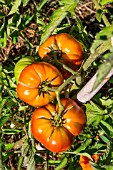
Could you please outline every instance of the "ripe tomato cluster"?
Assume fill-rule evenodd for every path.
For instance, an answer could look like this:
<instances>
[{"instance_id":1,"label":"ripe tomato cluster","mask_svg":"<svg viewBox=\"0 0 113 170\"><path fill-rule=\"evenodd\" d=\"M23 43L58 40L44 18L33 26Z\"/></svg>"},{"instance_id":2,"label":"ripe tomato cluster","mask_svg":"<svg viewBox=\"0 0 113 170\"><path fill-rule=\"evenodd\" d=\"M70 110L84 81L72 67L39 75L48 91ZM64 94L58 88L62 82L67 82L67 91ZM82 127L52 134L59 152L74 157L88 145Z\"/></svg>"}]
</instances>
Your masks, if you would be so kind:
<instances>
[{"instance_id":1,"label":"ripe tomato cluster","mask_svg":"<svg viewBox=\"0 0 113 170\"><path fill-rule=\"evenodd\" d=\"M30 105L36 108L32 116L31 121L31 130L33 135L35 139L42 143L47 149L53 152L61 152L65 151L70 148L73 142L74 136L78 136L83 129L86 122L86 116L82 108L78 106L76 102L69 98L63 98L58 101L57 95L58 91L57 90L64 82L65 76L66 78L70 76L69 75L66 77L63 73L67 70L62 69L57 69L60 67L55 66L53 60L58 61L57 65L61 61L60 68L62 64L67 64L65 65L74 70L75 70L80 66L83 56L83 50L82 46L75 38L68 34L62 33L63 34L54 35L50 36L39 48L38 54L42 60L46 57L46 62L44 61L32 63L34 62L29 59L24 59L25 63L21 59L15 68L15 77L20 80L15 80L18 82L17 87L17 94L20 99ZM58 54L58 53L60 53L60 59ZM18 68L20 63L20 69ZM61 111L61 105L63 109ZM19 75L16 74L19 73ZM73 68L74 65L74 69Z\"/></svg>"}]
</instances>

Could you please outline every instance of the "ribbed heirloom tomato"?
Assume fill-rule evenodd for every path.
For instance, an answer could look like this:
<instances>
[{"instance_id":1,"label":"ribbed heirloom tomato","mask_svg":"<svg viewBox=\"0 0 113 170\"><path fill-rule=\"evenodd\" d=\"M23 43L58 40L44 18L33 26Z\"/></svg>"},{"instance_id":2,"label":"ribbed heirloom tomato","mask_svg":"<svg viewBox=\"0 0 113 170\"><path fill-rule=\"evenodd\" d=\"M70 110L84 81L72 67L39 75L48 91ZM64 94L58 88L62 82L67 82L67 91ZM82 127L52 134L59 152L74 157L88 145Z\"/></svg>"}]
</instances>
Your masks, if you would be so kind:
<instances>
[{"instance_id":1,"label":"ribbed heirloom tomato","mask_svg":"<svg viewBox=\"0 0 113 170\"><path fill-rule=\"evenodd\" d=\"M48 57L50 52L56 50L56 48L59 52L60 51L62 57L61 57L60 61L70 67L74 70L76 71L81 64L83 59L83 48L80 42L73 37L72 35L66 33L62 33L60 34L56 34L49 37L39 48L38 52L39 56L43 59L44 57ZM63 73L65 74L67 73L63 71L63 69L62 68Z\"/></svg>"},{"instance_id":2,"label":"ribbed heirloom tomato","mask_svg":"<svg viewBox=\"0 0 113 170\"><path fill-rule=\"evenodd\" d=\"M58 103L55 107L55 105L50 103L47 105L39 108L35 110L32 116L31 123L31 130L34 137L35 138L40 142L49 150L53 152L62 152L67 150L68 149L69 149L73 142L73 137L79 135L81 131L82 131L86 121L86 116L83 110L72 100L68 98L64 98L60 100L62 101L61 102L64 108L64 109L60 116L59 115L59 107Z\"/></svg>"},{"instance_id":3,"label":"ribbed heirloom tomato","mask_svg":"<svg viewBox=\"0 0 113 170\"><path fill-rule=\"evenodd\" d=\"M19 82L17 86L17 94L20 99L32 106L37 107L43 106L47 104L53 100L56 96L55 92L49 90L48 87L51 88L55 88L59 86L63 83L63 79L62 75L58 70L57 68L48 63L44 62L39 62L41 63L35 63L28 66L24 68L20 75L19 80Z\"/></svg>"}]
</instances>

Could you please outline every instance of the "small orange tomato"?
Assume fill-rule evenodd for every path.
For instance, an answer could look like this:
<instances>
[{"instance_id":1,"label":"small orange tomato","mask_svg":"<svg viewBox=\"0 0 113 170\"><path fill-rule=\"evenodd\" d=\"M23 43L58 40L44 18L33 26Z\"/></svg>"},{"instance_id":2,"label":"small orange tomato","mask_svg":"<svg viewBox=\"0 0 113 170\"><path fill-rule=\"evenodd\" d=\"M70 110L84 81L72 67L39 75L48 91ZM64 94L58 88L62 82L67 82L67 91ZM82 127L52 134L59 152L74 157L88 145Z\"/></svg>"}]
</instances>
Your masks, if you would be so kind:
<instances>
[{"instance_id":1,"label":"small orange tomato","mask_svg":"<svg viewBox=\"0 0 113 170\"><path fill-rule=\"evenodd\" d=\"M42 143L47 149L53 152L61 152L65 151L70 148L73 142L73 137L79 135L79 134L82 130L86 122L86 116L83 110L72 100L68 98L61 99L61 101L64 108L63 112L62 112L59 117L59 112L60 110L58 104L55 107L55 105L50 103L47 105L39 108L35 110L32 116L31 123L31 130L33 135L35 139Z\"/></svg>"},{"instance_id":2,"label":"small orange tomato","mask_svg":"<svg viewBox=\"0 0 113 170\"><path fill-rule=\"evenodd\" d=\"M80 156L79 164L81 165L82 169L83 170L93 170L93 168L90 163L90 159L88 157L81 155ZM99 159L100 155L101 154L95 154L91 156L94 160L95 163L97 163Z\"/></svg>"},{"instance_id":3,"label":"small orange tomato","mask_svg":"<svg viewBox=\"0 0 113 170\"><path fill-rule=\"evenodd\" d=\"M82 169L83 170L93 170L92 166L90 164L90 159L88 157L81 155L80 156L79 164L81 165Z\"/></svg>"},{"instance_id":4,"label":"small orange tomato","mask_svg":"<svg viewBox=\"0 0 113 170\"><path fill-rule=\"evenodd\" d=\"M63 63L67 63L65 64L71 68L76 71L80 66L82 62L83 58L83 52L84 54L83 48L80 42L73 37L72 35L66 33L62 33L60 34L56 34L49 37L39 48L38 53L42 60L44 57L49 58L49 54L50 52L55 50L60 51L61 55L62 64ZM66 74L62 75L65 76L65 75Z\"/></svg>"},{"instance_id":5,"label":"small orange tomato","mask_svg":"<svg viewBox=\"0 0 113 170\"><path fill-rule=\"evenodd\" d=\"M59 86L63 83L63 79L62 75L58 70L57 68L45 62L41 62L39 63L35 63L28 66L24 68L20 75L19 80L17 87L17 94L20 99L25 102L32 106L37 107L43 106L54 100L56 96L55 92L52 91L47 88L55 88Z\"/></svg>"}]
</instances>

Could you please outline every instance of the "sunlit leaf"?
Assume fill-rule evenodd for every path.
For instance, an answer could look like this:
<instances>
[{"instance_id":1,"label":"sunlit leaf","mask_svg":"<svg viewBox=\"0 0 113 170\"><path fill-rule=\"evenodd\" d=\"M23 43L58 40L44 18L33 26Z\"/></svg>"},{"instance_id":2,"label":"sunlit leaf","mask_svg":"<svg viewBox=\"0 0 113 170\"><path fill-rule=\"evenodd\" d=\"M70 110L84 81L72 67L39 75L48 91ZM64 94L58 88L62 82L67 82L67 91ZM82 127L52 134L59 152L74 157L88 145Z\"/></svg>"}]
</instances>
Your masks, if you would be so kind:
<instances>
[{"instance_id":1,"label":"sunlit leaf","mask_svg":"<svg viewBox=\"0 0 113 170\"><path fill-rule=\"evenodd\" d=\"M24 57L19 60L16 64L14 70L14 74L16 82L17 84L19 79L19 78L22 71L25 67L31 64L32 64L34 59L32 57L28 56L29 57Z\"/></svg>"},{"instance_id":2,"label":"sunlit leaf","mask_svg":"<svg viewBox=\"0 0 113 170\"><path fill-rule=\"evenodd\" d=\"M109 3L113 3L113 0L100 0L100 4L103 5L105 5Z\"/></svg>"},{"instance_id":3,"label":"sunlit leaf","mask_svg":"<svg viewBox=\"0 0 113 170\"><path fill-rule=\"evenodd\" d=\"M64 8L65 7L62 7L58 9L54 11L54 12L51 18L50 22L45 28L45 30L43 34L41 39L41 43L39 44L41 44L49 37L56 27L60 24L62 20L66 17L67 13Z\"/></svg>"},{"instance_id":4,"label":"sunlit leaf","mask_svg":"<svg viewBox=\"0 0 113 170\"><path fill-rule=\"evenodd\" d=\"M8 113L6 116L2 116L2 118L0 120L0 126L2 126L9 120L10 116Z\"/></svg>"},{"instance_id":5,"label":"sunlit leaf","mask_svg":"<svg viewBox=\"0 0 113 170\"><path fill-rule=\"evenodd\" d=\"M4 151L5 150L9 150L13 148L14 144L15 143L6 143L8 144L3 144Z\"/></svg>"},{"instance_id":6,"label":"sunlit leaf","mask_svg":"<svg viewBox=\"0 0 113 170\"><path fill-rule=\"evenodd\" d=\"M39 10L45 5L48 0L42 0L40 4L37 9L38 10Z\"/></svg>"},{"instance_id":7,"label":"sunlit leaf","mask_svg":"<svg viewBox=\"0 0 113 170\"><path fill-rule=\"evenodd\" d=\"M92 143L92 139L88 139L83 143L82 144L82 145L73 152L73 154L77 154L84 150Z\"/></svg>"},{"instance_id":8,"label":"sunlit leaf","mask_svg":"<svg viewBox=\"0 0 113 170\"><path fill-rule=\"evenodd\" d=\"M28 4L30 0L22 0L23 5L24 7Z\"/></svg>"},{"instance_id":9,"label":"sunlit leaf","mask_svg":"<svg viewBox=\"0 0 113 170\"><path fill-rule=\"evenodd\" d=\"M61 170L66 166L68 159L65 157L64 157L61 162L55 169L56 170Z\"/></svg>"},{"instance_id":10,"label":"sunlit leaf","mask_svg":"<svg viewBox=\"0 0 113 170\"><path fill-rule=\"evenodd\" d=\"M88 126L89 125L93 123L95 126L99 124L99 122L103 119L105 112L105 111L96 104L94 102L90 101L90 103L85 104L86 108L87 122Z\"/></svg>"},{"instance_id":11,"label":"sunlit leaf","mask_svg":"<svg viewBox=\"0 0 113 170\"><path fill-rule=\"evenodd\" d=\"M105 97L101 98L100 99L100 100L103 106L112 107L113 103L113 100L109 98Z\"/></svg>"},{"instance_id":12,"label":"sunlit leaf","mask_svg":"<svg viewBox=\"0 0 113 170\"><path fill-rule=\"evenodd\" d=\"M101 124L105 127L107 128L105 129L109 129L107 130L113 133L113 128L112 123L110 126L110 123L106 122L103 120L101 120ZM107 133L108 133L108 132L107 131Z\"/></svg>"},{"instance_id":13,"label":"sunlit leaf","mask_svg":"<svg viewBox=\"0 0 113 170\"><path fill-rule=\"evenodd\" d=\"M50 19L50 20L49 24L45 27L44 33L42 34L41 43L39 44L42 44L51 34L54 30L62 21L66 16L68 13L69 11L71 14L72 10L73 12L74 10L77 5L77 3L73 1L73 3L67 5L67 4L63 6L58 8L58 9L54 11Z\"/></svg>"},{"instance_id":14,"label":"sunlit leaf","mask_svg":"<svg viewBox=\"0 0 113 170\"><path fill-rule=\"evenodd\" d=\"M9 98L6 98L1 101L0 102L0 114L4 106L8 99Z\"/></svg>"},{"instance_id":15,"label":"sunlit leaf","mask_svg":"<svg viewBox=\"0 0 113 170\"><path fill-rule=\"evenodd\" d=\"M21 0L15 0L13 5L8 15L10 15L16 13L18 9L21 4Z\"/></svg>"},{"instance_id":16,"label":"sunlit leaf","mask_svg":"<svg viewBox=\"0 0 113 170\"><path fill-rule=\"evenodd\" d=\"M100 22L103 14L103 10L99 9L96 11L96 19Z\"/></svg>"},{"instance_id":17,"label":"sunlit leaf","mask_svg":"<svg viewBox=\"0 0 113 170\"><path fill-rule=\"evenodd\" d=\"M5 134L16 134L22 131L19 130L11 129L2 129L2 132Z\"/></svg>"},{"instance_id":18,"label":"sunlit leaf","mask_svg":"<svg viewBox=\"0 0 113 170\"><path fill-rule=\"evenodd\" d=\"M96 79L96 80L93 86L92 91L96 89L101 82L105 79L107 79L107 76L111 69L112 69L113 65L113 54L111 54L111 55L105 63L101 64L97 72ZM109 76L108 79L109 81Z\"/></svg>"},{"instance_id":19,"label":"sunlit leaf","mask_svg":"<svg viewBox=\"0 0 113 170\"><path fill-rule=\"evenodd\" d=\"M105 40L106 40L112 36L113 36L113 23L111 26L103 28L100 32L96 34L96 39Z\"/></svg>"}]
</instances>

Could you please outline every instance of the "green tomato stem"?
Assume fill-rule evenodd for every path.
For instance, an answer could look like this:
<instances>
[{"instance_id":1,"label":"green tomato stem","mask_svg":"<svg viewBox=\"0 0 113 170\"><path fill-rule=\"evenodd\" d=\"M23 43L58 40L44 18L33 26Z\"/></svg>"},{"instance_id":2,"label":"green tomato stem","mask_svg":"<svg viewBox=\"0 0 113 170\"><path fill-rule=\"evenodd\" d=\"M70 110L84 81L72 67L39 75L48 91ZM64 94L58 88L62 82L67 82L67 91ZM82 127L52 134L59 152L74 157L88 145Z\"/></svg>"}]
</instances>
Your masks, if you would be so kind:
<instances>
[{"instance_id":1,"label":"green tomato stem","mask_svg":"<svg viewBox=\"0 0 113 170\"><path fill-rule=\"evenodd\" d=\"M59 66L60 66L72 74L73 74L77 73L72 69L66 65L61 63L61 62L58 61L57 56L57 52L55 53L54 51L52 55L54 57L55 63Z\"/></svg>"},{"instance_id":2,"label":"green tomato stem","mask_svg":"<svg viewBox=\"0 0 113 170\"><path fill-rule=\"evenodd\" d=\"M92 53L83 65L83 70L86 71L87 71L90 66L91 66L92 62L96 60L100 54L102 54L109 49L110 49L111 45L111 39L109 39L107 40L100 45L96 50L95 53Z\"/></svg>"},{"instance_id":3,"label":"green tomato stem","mask_svg":"<svg viewBox=\"0 0 113 170\"><path fill-rule=\"evenodd\" d=\"M72 80L76 78L78 74L79 75L81 73L77 72L75 74L71 76L67 79L64 81L64 83L57 88L55 89L56 88L51 88L49 87L45 90L49 90L52 91L56 93L56 98L60 109L57 119L59 119L63 110L64 110L64 108L61 102L60 98L60 94L62 90L63 88L64 90L64 86L65 88L67 84L68 85L71 81Z\"/></svg>"}]
</instances>

